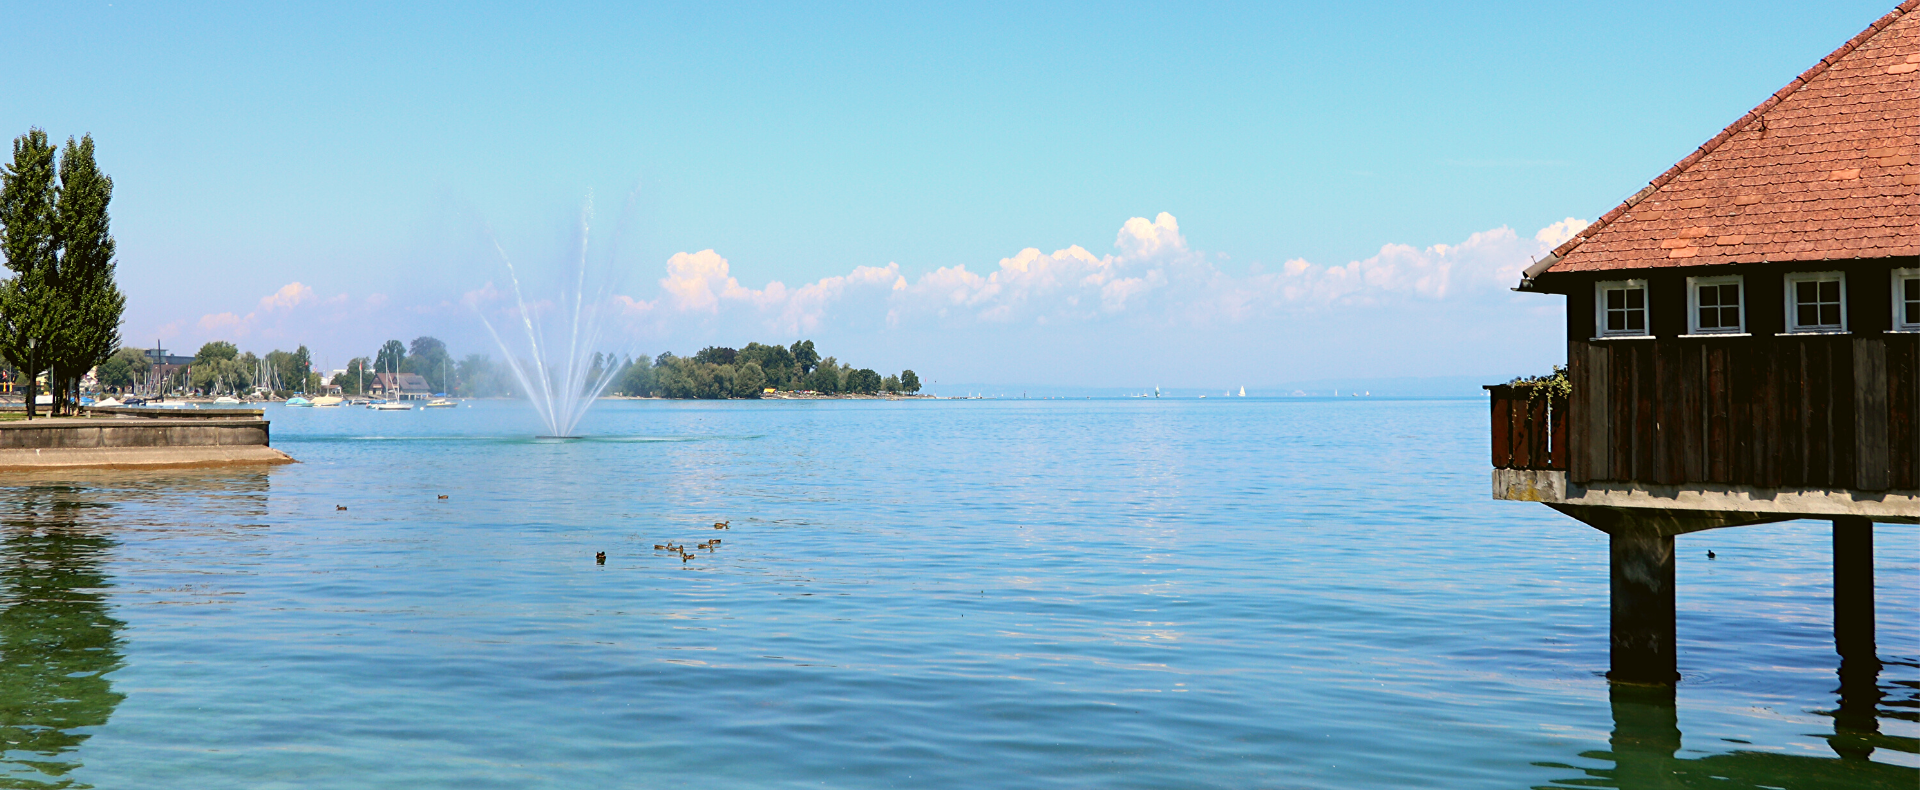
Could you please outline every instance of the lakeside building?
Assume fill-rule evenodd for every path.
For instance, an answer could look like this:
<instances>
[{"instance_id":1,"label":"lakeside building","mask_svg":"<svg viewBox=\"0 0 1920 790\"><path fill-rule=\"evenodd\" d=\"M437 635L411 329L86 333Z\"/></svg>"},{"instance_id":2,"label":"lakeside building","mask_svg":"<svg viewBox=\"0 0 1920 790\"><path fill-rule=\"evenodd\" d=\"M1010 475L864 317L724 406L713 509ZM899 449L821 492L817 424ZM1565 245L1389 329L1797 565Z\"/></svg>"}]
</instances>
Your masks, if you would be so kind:
<instances>
[{"instance_id":1,"label":"lakeside building","mask_svg":"<svg viewBox=\"0 0 1920 790\"><path fill-rule=\"evenodd\" d=\"M1920 0L1906 0L1525 272L1519 291L1566 295L1569 396L1557 398L1510 387L1492 387L1494 498L1541 502L1611 535L1612 656L1611 679L1670 684L1677 680L1674 614L1674 536L1700 530L1805 518L1833 520L1835 631L1844 672L1878 671L1873 641L1872 522L1920 524Z\"/></svg>"},{"instance_id":2,"label":"lakeside building","mask_svg":"<svg viewBox=\"0 0 1920 790\"><path fill-rule=\"evenodd\" d=\"M399 400L425 400L431 398L431 391L427 381L421 375L409 373L378 373L368 388L369 394L378 397Z\"/></svg>"},{"instance_id":3,"label":"lakeside building","mask_svg":"<svg viewBox=\"0 0 1920 790\"><path fill-rule=\"evenodd\" d=\"M139 391L154 395L163 391L175 380L176 373L182 382L191 380L190 368L194 360L194 356L170 355L157 341L155 347L144 351L149 364L143 382L134 388Z\"/></svg>"}]
</instances>

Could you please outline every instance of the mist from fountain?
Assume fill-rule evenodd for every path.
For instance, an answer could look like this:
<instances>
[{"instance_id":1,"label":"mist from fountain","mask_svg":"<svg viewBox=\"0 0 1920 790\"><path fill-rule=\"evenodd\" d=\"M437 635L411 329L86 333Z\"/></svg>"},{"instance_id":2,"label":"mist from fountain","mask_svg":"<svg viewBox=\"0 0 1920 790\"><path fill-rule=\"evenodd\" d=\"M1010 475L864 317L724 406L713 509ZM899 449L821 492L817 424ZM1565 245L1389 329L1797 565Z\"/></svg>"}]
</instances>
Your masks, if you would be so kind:
<instances>
[{"instance_id":1,"label":"mist from fountain","mask_svg":"<svg viewBox=\"0 0 1920 790\"><path fill-rule=\"evenodd\" d=\"M602 288L590 300L586 294L589 231L592 217L592 201L590 196L580 218L579 247L573 287L569 293L564 287L556 304L568 313L558 317L567 337L564 354L547 340L547 322L530 310L512 260L496 239L492 243L507 271L527 346L524 358L508 345L484 311L479 316L506 359L521 388L547 431L540 439L578 439L574 431L587 410L617 376L620 367L609 360L600 371L593 368L593 351L601 337L601 309L610 295Z\"/></svg>"}]
</instances>

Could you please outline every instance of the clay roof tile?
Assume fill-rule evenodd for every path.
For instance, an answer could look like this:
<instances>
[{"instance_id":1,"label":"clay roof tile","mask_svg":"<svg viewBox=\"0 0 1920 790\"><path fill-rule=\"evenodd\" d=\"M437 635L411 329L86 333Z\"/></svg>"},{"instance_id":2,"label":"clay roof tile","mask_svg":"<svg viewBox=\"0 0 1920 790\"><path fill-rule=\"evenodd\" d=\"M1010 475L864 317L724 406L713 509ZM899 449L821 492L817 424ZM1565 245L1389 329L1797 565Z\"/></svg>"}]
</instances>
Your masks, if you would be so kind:
<instances>
[{"instance_id":1,"label":"clay roof tile","mask_svg":"<svg viewBox=\"0 0 1920 790\"><path fill-rule=\"evenodd\" d=\"M1920 141L1920 75L1920 24L1920 0L1906 1L1793 80L1630 198L1555 250L1547 273L1813 258L1829 255L1920 255Z\"/></svg>"}]
</instances>

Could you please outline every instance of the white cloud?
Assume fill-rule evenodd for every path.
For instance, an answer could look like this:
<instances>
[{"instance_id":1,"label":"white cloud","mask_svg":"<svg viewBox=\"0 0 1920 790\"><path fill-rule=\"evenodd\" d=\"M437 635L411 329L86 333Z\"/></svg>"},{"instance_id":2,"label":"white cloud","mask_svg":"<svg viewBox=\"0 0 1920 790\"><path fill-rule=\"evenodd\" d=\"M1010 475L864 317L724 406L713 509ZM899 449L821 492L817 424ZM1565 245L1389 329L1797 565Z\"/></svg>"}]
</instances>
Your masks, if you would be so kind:
<instances>
[{"instance_id":1,"label":"white cloud","mask_svg":"<svg viewBox=\"0 0 1920 790\"><path fill-rule=\"evenodd\" d=\"M1383 306L1404 301L1452 301L1504 296L1528 263L1587 224L1571 217L1542 229L1527 240L1507 226L1474 233L1460 243L1426 246L1388 244L1368 258L1331 266L1293 258L1271 271L1257 263L1244 274L1229 273L1191 249L1174 216L1164 211L1151 220L1138 216L1125 221L1112 244L1116 252L1099 256L1076 244L1047 254L1036 248L1023 249L984 272L964 264L938 268L910 281L893 262L884 267L859 266L848 273L792 288L776 280L759 289L745 287L732 275L729 261L711 249L671 256L658 298L616 297L629 314L717 315L730 310L743 311L768 329L788 333L818 330L836 310L852 310L851 300L862 297L862 308L883 309L887 326L900 327L916 323L1049 324L1126 320L1158 324L1208 325L1343 306Z\"/></svg>"},{"instance_id":2,"label":"white cloud","mask_svg":"<svg viewBox=\"0 0 1920 790\"><path fill-rule=\"evenodd\" d=\"M262 298L259 302L259 310L266 311L290 309L314 298L314 291L309 287L297 281L286 285L274 293Z\"/></svg>"},{"instance_id":3,"label":"white cloud","mask_svg":"<svg viewBox=\"0 0 1920 790\"><path fill-rule=\"evenodd\" d=\"M1550 248L1557 247L1573 237L1589 225L1589 221L1569 217L1558 222L1551 224L1537 232L1535 236L1536 240L1545 244Z\"/></svg>"},{"instance_id":4,"label":"white cloud","mask_svg":"<svg viewBox=\"0 0 1920 790\"><path fill-rule=\"evenodd\" d=\"M346 293L323 299L309 286L295 280L256 301L255 309L244 314L228 311L205 314L191 324L198 330L198 339L236 341L297 339L292 336L317 324L336 324L375 310L385 304L385 297L378 294L371 295L357 310ZM163 337L178 338L187 323L178 320L162 327Z\"/></svg>"}]
</instances>

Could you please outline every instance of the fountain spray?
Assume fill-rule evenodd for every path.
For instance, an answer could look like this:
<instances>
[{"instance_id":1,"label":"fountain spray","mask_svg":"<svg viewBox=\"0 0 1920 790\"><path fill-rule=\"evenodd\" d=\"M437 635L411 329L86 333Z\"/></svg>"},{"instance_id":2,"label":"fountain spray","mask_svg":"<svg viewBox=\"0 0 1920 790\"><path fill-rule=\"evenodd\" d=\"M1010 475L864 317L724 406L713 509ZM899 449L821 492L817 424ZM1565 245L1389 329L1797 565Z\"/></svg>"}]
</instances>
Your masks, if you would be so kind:
<instances>
[{"instance_id":1,"label":"fountain spray","mask_svg":"<svg viewBox=\"0 0 1920 790\"><path fill-rule=\"evenodd\" d=\"M507 344L483 311L479 316L502 353L547 431L541 439L573 439L576 426L591 404L605 391L619 371L617 366L609 364L595 375L591 368L591 354L601 335L600 309L608 294L597 291L593 300L586 299L585 288L589 231L592 217L592 199L590 194L579 224L580 252L576 265L574 287L570 294L563 289L558 305L570 308L568 337L565 356L555 359L549 357L554 350L546 340L545 328L528 307L512 260L496 239L492 244L506 267L529 352L524 362Z\"/></svg>"}]
</instances>

